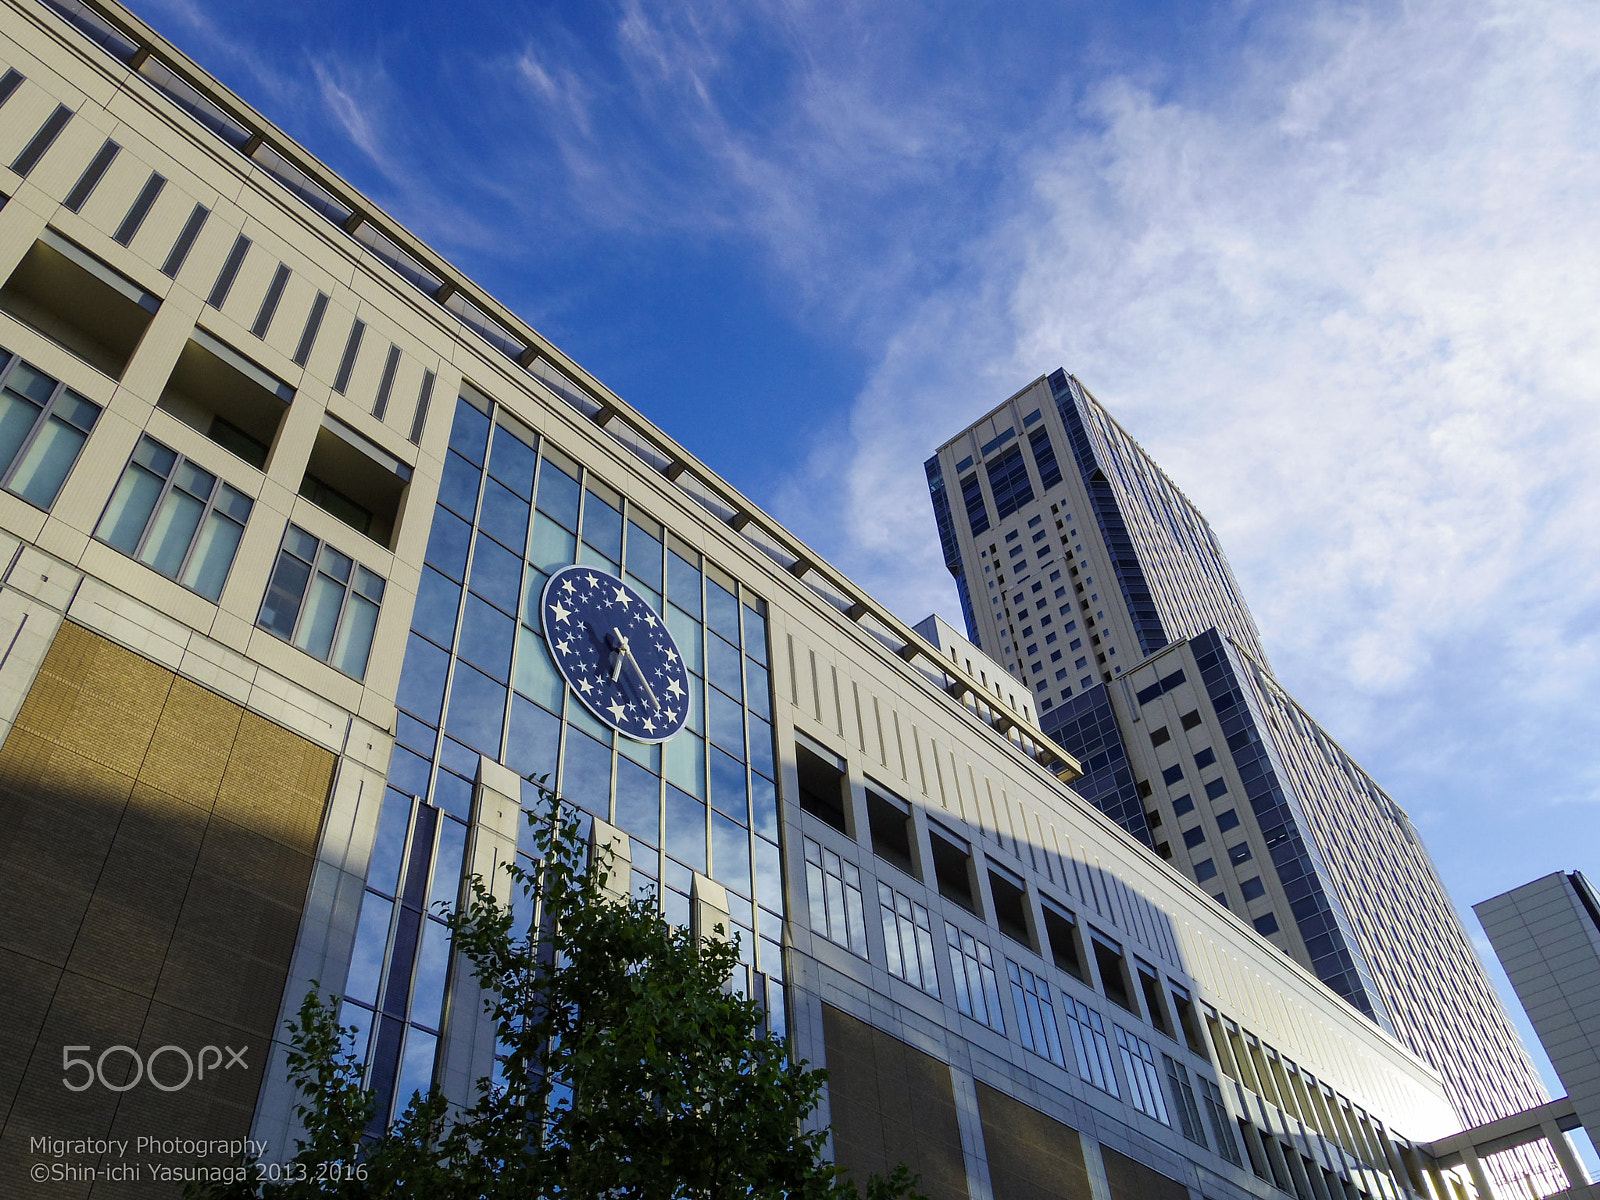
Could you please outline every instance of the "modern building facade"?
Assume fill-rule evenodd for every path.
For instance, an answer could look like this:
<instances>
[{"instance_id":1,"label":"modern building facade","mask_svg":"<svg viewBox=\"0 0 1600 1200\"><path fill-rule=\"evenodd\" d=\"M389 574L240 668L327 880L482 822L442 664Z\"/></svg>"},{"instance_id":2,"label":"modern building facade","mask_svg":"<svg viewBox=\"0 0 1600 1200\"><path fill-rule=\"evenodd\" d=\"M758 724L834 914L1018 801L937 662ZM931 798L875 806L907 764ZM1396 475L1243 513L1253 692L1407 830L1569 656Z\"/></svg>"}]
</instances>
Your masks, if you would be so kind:
<instances>
[{"instance_id":1,"label":"modern building facade","mask_svg":"<svg viewBox=\"0 0 1600 1200\"><path fill-rule=\"evenodd\" d=\"M177 1185L150 1172L214 1157L190 1144L255 1139L268 1163L290 1155L296 1126L284 1059L285 1022L314 983L338 998L383 1117L425 1086L462 1101L494 1070L495 1041L434 908L523 852L527 776L547 775L674 922L736 930L745 957L733 983L765 1004L770 1032L832 1075L821 1112L837 1161L858 1174L905 1160L934 1198L1465 1197L1466 1171L1439 1168L1425 1148L1463 1124L1445 1075L1183 871L1073 788L1095 780L1041 725L1037 693L936 622L915 632L131 14L106 0L3 0L0 15L0 903L0 1195L173 1196ZM648 696L671 736L657 741L585 692L552 580L625 593L665 629L682 693ZM1159 680L1179 722L1225 664L1247 696L1246 664L1191 631L1182 685ZM1121 673L1153 675L1131 617L1103 604ZM134 1157L119 1146L152 1134L183 1143ZM1210 698L1202 718L1224 736L1230 707Z\"/></svg>"},{"instance_id":2,"label":"modern building facade","mask_svg":"<svg viewBox=\"0 0 1600 1200\"><path fill-rule=\"evenodd\" d=\"M1464 1121L1474 1125L1548 1099L1414 828L1399 805L1279 686L1219 543L1203 516L1078 380L1059 370L1031 384L945 444L925 465L944 555L963 599L969 635L1034 695L1042 728L1084 764L1075 789L1372 1020L1438 1068Z\"/></svg>"},{"instance_id":3,"label":"modern building facade","mask_svg":"<svg viewBox=\"0 0 1600 1200\"><path fill-rule=\"evenodd\" d=\"M1600 1147L1600 896L1581 872L1556 872L1474 905L1475 911L1571 1101L1577 1117L1594 1145Z\"/></svg>"}]
</instances>

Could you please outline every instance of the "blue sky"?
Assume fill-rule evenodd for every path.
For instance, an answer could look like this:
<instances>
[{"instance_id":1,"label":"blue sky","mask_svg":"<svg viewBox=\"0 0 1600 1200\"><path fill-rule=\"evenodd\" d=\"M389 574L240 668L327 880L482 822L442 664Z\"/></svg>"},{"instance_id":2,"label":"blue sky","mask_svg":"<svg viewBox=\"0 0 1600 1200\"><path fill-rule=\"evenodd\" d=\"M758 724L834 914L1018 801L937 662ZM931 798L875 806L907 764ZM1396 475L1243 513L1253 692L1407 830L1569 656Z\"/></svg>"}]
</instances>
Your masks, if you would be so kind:
<instances>
[{"instance_id":1,"label":"blue sky","mask_svg":"<svg viewBox=\"0 0 1600 1200\"><path fill-rule=\"evenodd\" d=\"M1213 521L1253 607L1278 676L1414 816L1461 908L1557 868L1600 872L1600 586L1595 572L1600 520L1600 225L1600 8L1557 0L1410 0L1405 4L887 3L679 0L510 5L142 0L140 14L906 618L959 611L939 560L919 464L936 443L1035 377L1065 365L1107 404Z\"/></svg>"}]
</instances>

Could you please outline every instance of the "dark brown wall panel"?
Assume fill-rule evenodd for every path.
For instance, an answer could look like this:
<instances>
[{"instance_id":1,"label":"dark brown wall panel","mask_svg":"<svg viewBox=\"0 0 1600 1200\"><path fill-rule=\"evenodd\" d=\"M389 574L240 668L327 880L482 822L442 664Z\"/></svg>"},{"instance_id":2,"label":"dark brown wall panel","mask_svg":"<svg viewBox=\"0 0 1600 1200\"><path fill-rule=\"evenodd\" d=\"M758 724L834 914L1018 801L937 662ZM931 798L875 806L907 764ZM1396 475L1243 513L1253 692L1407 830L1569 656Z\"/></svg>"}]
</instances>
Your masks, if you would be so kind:
<instances>
[{"instance_id":1,"label":"dark brown wall panel","mask_svg":"<svg viewBox=\"0 0 1600 1200\"><path fill-rule=\"evenodd\" d=\"M0 1193L37 1161L28 1138L241 1137L247 1135L304 903L335 764L333 754L79 626L64 622L0 752L0 1104ZM247 1069L217 1071L165 1093L145 1081L121 1093L99 1086L73 1093L62 1084L62 1047L89 1046L92 1059L108 1046L133 1046L144 1058L159 1047L246 1047ZM50 1195L171 1195L172 1187L56 1183ZM112 1083L122 1083L130 1060L120 1051L105 1064ZM182 1060L169 1053L160 1060L165 1083L182 1075Z\"/></svg>"},{"instance_id":2,"label":"dark brown wall panel","mask_svg":"<svg viewBox=\"0 0 1600 1200\"><path fill-rule=\"evenodd\" d=\"M887 1174L902 1161L921 1181L918 1189L932 1200L967 1200L968 1191L950 1072L946 1064L830 1006L824 1005L824 1030L835 1159L861 1186L872 1173Z\"/></svg>"},{"instance_id":3,"label":"dark brown wall panel","mask_svg":"<svg viewBox=\"0 0 1600 1200\"><path fill-rule=\"evenodd\" d=\"M1079 1134L1074 1129L980 1082L976 1089L993 1195L1004 1200L1093 1200Z\"/></svg>"},{"instance_id":4,"label":"dark brown wall panel","mask_svg":"<svg viewBox=\"0 0 1600 1200\"><path fill-rule=\"evenodd\" d=\"M1177 1181L1108 1147L1101 1148L1112 1200L1190 1200L1190 1194L1187 1188Z\"/></svg>"}]
</instances>

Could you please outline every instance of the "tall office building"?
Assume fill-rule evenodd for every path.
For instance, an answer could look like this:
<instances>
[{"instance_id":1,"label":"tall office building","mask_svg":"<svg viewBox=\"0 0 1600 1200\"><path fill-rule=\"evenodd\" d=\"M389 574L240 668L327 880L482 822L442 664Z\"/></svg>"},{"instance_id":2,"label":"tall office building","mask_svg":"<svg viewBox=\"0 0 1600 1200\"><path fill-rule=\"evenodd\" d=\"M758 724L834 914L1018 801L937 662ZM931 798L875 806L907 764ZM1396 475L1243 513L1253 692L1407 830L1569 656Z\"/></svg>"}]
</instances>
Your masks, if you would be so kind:
<instances>
[{"instance_id":1,"label":"tall office building","mask_svg":"<svg viewBox=\"0 0 1600 1200\"><path fill-rule=\"evenodd\" d=\"M925 465L946 563L957 580L970 635L1032 693L1042 727L1082 761L1086 773L1075 788L1348 1001L1439 1069L1462 1116L1473 1124L1536 1104L1545 1092L1408 817L1275 680L1253 621L1216 537L1202 515L1075 377L1059 371L1039 379L943 445Z\"/></svg>"},{"instance_id":2,"label":"tall office building","mask_svg":"<svg viewBox=\"0 0 1600 1200\"><path fill-rule=\"evenodd\" d=\"M1146 564L1145 602L1125 613L1085 577L1087 609L1064 576L1046 627L1112 679L1132 677L1137 702L1085 669L1045 693L935 620L912 630L644 417L112 0L0 0L0 1195L171 1198L177 1172L248 1135L275 1164L294 1152L284 1026L314 981L338 999L381 1119L436 1086L453 1102L492 1074L496 1058L471 970L458 960L436 906L525 852L526 776L546 774L674 923L739 933L743 958L731 983L762 1002L767 1030L831 1075L818 1120L857 1174L906 1161L935 1200L1455 1200L1469 1176L1427 1149L1463 1123L1435 1066L1272 946L1248 876L1226 876L1230 908L1195 843L1173 869L1151 848L1189 820L1161 796L1138 797L1152 757L1216 746L1229 788L1291 778L1273 723L1300 719L1257 678L1253 634L1225 575L1203 594ZM1312 878L1331 908L1342 879L1314 861L1315 833L1294 832L1309 875L1261 874L1287 916ZM1039 724L1090 694L1101 748L1080 763ZM1103 561L1079 501L1046 521ZM1007 566L1003 606L982 555L973 600L1021 615ZM1137 802L1118 824L1100 785L1126 771ZM1206 837L1238 843L1222 803L1205 809ZM982 642L1023 672L1033 639ZM1277 854L1267 817L1248 825L1252 853ZM1128 747L1117 732L1161 722L1169 734ZM600 669L628 628L632 669ZM1115 543L1130 582L1137 515ZM1072 569L1045 565L1026 537L1030 580ZM1009 476L1012 502L1029 486L1032 457Z\"/></svg>"}]
</instances>

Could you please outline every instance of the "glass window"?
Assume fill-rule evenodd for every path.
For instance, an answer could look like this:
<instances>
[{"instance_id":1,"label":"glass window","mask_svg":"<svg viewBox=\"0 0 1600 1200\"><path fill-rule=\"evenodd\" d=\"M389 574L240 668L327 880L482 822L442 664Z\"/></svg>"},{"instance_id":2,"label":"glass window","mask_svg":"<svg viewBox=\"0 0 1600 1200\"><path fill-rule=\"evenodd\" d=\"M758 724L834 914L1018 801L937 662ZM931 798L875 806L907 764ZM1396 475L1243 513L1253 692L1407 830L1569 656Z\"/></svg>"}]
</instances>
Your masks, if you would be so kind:
<instances>
[{"instance_id":1,"label":"glass window","mask_svg":"<svg viewBox=\"0 0 1600 1200\"><path fill-rule=\"evenodd\" d=\"M468 520L472 519L476 511L481 475L478 468L458 454L451 452L447 454L442 476L438 502Z\"/></svg>"},{"instance_id":2,"label":"glass window","mask_svg":"<svg viewBox=\"0 0 1600 1200\"><path fill-rule=\"evenodd\" d=\"M613 563L620 563L622 556L622 517L618 510L591 490L586 490L583 517L583 540Z\"/></svg>"},{"instance_id":3,"label":"glass window","mask_svg":"<svg viewBox=\"0 0 1600 1200\"><path fill-rule=\"evenodd\" d=\"M548 459L543 459L540 469L537 496L537 508L571 531L577 530L579 500L579 486L576 480Z\"/></svg>"},{"instance_id":4,"label":"glass window","mask_svg":"<svg viewBox=\"0 0 1600 1200\"><path fill-rule=\"evenodd\" d=\"M647 586L650 591L657 594L661 593L663 581L663 548L660 540L630 520L627 526L627 552L626 567L630 575Z\"/></svg>"},{"instance_id":5,"label":"glass window","mask_svg":"<svg viewBox=\"0 0 1600 1200\"><path fill-rule=\"evenodd\" d=\"M530 508L529 503L496 481L491 480L485 484L479 527L520 557L524 551L527 535Z\"/></svg>"},{"instance_id":6,"label":"glass window","mask_svg":"<svg viewBox=\"0 0 1600 1200\"><path fill-rule=\"evenodd\" d=\"M864 908L858 867L808 837L804 842L804 850L812 930L864 959L867 955Z\"/></svg>"},{"instance_id":7,"label":"glass window","mask_svg":"<svg viewBox=\"0 0 1600 1200\"><path fill-rule=\"evenodd\" d=\"M616 800L616 825L654 847L660 838L660 779L642 766L625 758L619 758L617 765Z\"/></svg>"},{"instance_id":8,"label":"glass window","mask_svg":"<svg viewBox=\"0 0 1600 1200\"><path fill-rule=\"evenodd\" d=\"M497 426L494 432L494 441L490 459L490 474L501 481L518 497L531 495L536 463L535 451L527 442L503 426Z\"/></svg>"},{"instance_id":9,"label":"glass window","mask_svg":"<svg viewBox=\"0 0 1600 1200\"><path fill-rule=\"evenodd\" d=\"M744 712L742 706L716 689L712 689L709 695L708 710L709 731L713 742L717 745L725 748L737 758L744 759Z\"/></svg>"},{"instance_id":10,"label":"glass window","mask_svg":"<svg viewBox=\"0 0 1600 1200\"><path fill-rule=\"evenodd\" d=\"M1236 865L1249 861L1253 856L1249 843L1241 843L1228 848L1229 859Z\"/></svg>"},{"instance_id":11,"label":"glass window","mask_svg":"<svg viewBox=\"0 0 1600 1200\"><path fill-rule=\"evenodd\" d=\"M1253 924L1257 931L1264 936L1269 936L1279 931L1279 923L1275 915L1270 912L1254 919Z\"/></svg>"},{"instance_id":12,"label":"glass window","mask_svg":"<svg viewBox=\"0 0 1600 1200\"><path fill-rule=\"evenodd\" d=\"M511 697L511 709L506 764L524 778L531 776L536 779L546 777L553 782L556 774L561 728L559 718L516 694Z\"/></svg>"},{"instance_id":13,"label":"glass window","mask_svg":"<svg viewBox=\"0 0 1600 1200\"><path fill-rule=\"evenodd\" d=\"M706 842L706 807L702 802L675 787L668 787L666 801L666 850L669 855L695 870L705 872L707 863Z\"/></svg>"},{"instance_id":14,"label":"glass window","mask_svg":"<svg viewBox=\"0 0 1600 1200\"><path fill-rule=\"evenodd\" d=\"M1248 901L1259 898L1265 894L1264 882L1258 876L1240 881L1240 886L1243 897Z\"/></svg>"},{"instance_id":15,"label":"glass window","mask_svg":"<svg viewBox=\"0 0 1600 1200\"><path fill-rule=\"evenodd\" d=\"M447 649L453 642L461 594L460 586L432 568L425 567L422 572L418 595L414 609L412 628Z\"/></svg>"},{"instance_id":16,"label":"glass window","mask_svg":"<svg viewBox=\"0 0 1600 1200\"><path fill-rule=\"evenodd\" d=\"M697 566L691 563L674 551L668 551L668 577L667 598L698 620L702 613L701 590L701 574Z\"/></svg>"},{"instance_id":17,"label":"glass window","mask_svg":"<svg viewBox=\"0 0 1600 1200\"><path fill-rule=\"evenodd\" d=\"M1073 1047L1078 1073L1083 1080L1113 1096L1120 1096L1108 1042L1100 1014L1062 991L1060 995Z\"/></svg>"},{"instance_id":18,"label":"glass window","mask_svg":"<svg viewBox=\"0 0 1600 1200\"><path fill-rule=\"evenodd\" d=\"M399 707L431 724L438 722L443 704L444 685L448 672L450 660L448 654L416 634L412 634L408 641L406 656L403 664L396 702Z\"/></svg>"},{"instance_id":19,"label":"glass window","mask_svg":"<svg viewBox=\"0 0 1600 1200\"><path fill-rule=\"evenodd\" d=\"M452 681L446 729L450 735L495 759L499 759L502 726L504 721L507 693L505 686L458 660Z\"/></svg>"},{"instance_id":20,"label":"glass window","mask_svg":"<svg viewBox=\"0 0 1600 1200\"><path fill-rule=\"evenodd\" d=\"M685 729L664 744L664 771L668 781L699 797L704 797L706 793L706 763L705 744L702 738Z\"/></svg>"},{"instance_id":21,"label":"glass window","mask_svg":"<svg viewBox=\"0 0 1600 1200\"><path fill-rule=\"evenodd\" d=\"M750 836L741 823L737 823L714 810L711 814L712 877L729 888L742 894L749 894L751 887Z\"/></svg>"},{"instance_id":22,"label":"glass window","mask_svg":"<svg viewBox=\"0 0 1600 1200\"><path fill-rule=\"evenodd\" d=\"M96 530L97 538L212 601L219 599L253 505L250 498L152 439L143 436L119 481Z\"/></svg>"},{"instance_id":23,"label":"glass window","mask_svg":"<svg viewBox=\"0 0 1600 1200\"><path fill-rule=\"evenodd\" d=\"M777 845L762 838L753 838L754 860L754 876L757 901L766 908L778 912L783 912L784 887L780 853Z\"/></svg>"},{"instance_id":24,"label":"glass window","mask_svg":"<svg viewBox=\"0 0 1600 1200\"><path fill-rule=\"evenodd\" d=\"M530 561L543 573L550 574L562 566L569 565L576 561L576 539L574 534L563 528L552 518L541 512L535 515L533 530L528 552ZM536 604L538 597L532 597Z\"/></svg>"},{"instance_id":25,"label":"glass window","mask_svg":"<svg viewBox=\"0 0 1600 1200\"><path fill-rule=\"evenodd\" d=\"M743 685L741 670L743 661L738 648L715 634L707 636L708 676L712 684L736 698L741 698Z\"/></svg>"},{"instance_id":26,"label":"glass window","mask_svg":"<svg viewBox=\"0 0 1600 1200\"><path fill-rule=\"evenodd\" d=\"M746 604L744 611L745 650L747 654L763 665L767 664L768 659L765 618Z\"/></svg>"},{"instance_id":27,"label":"glass window","mask_svg":"<svg viewBox=\"0 0 1600 1200\"><path fill-rule=\"evenodd\" d=\"M100 407L4 350L0 352L0 485L38 508L50 509L101 411Z\"/></svg>"},{"instance_id":28,"label":"glass window","mask_svg":"<svg viewBox=\"0 0 1600 1200\"><path fill-rule=\"evenodd\" d=\"M755 774L751 779L752 817L752 826L757 833L775 840L778 836L778 811L775 785L770 779Z\"/></svg>"},{"instance_id":29,"label":"glass window","mask_svg":"<svg viewBox=\"0 0 1600 1200\"><path fill-rule=\"evenodd\" d=\"M737 646L739 640L739 605L734 595L712 579L706 582L706 620L709 627Z\"/></svg>"},{"instance_id":30,"label":"glass window","mask_svg":"<svg viewBox=\"0 0 1600 1200\"><path fill-rule=\"evenodd\" d=\"M473 463L481 466L489 428L488 417L463 398L458 398L450 439L450 447L463 455Z\"/></svg>"},{"instance_id":31,"label":"glass window","mask_svg":"<svg viewBox=\"0 0 1600 1200\"><path fill-rule=\"evenodd\" d=\"M466 563L471 540L471 525L441 507L436 508L424 560L458 583L464 581Z\"/></svg>"},{"instance_id":32,"label":"glass window","mask_svg":"<svg viewBox=\"0 0 1600 1200\"><path fill-rule=\"evenodd\" d=\"M1168 1055L1163 1054L1162 1058L1171 1097L1179 1118L1181 1131L1186 1139L1203 1147L1208 1146L1202 1124L1198 1106L1187 1068Z\"/></svg>"},{"instance_id":33,"label":"glass window","mask_svg":"<svg viewBox=\"0 0 1600 1200\"><path fill-rule=\"evenodd\" d=\"M753 769L771 779L775 776L771 727L767 722L752 714L749 718L750 762Z\"/></svg>"},{"instance_id":34,"label":"glass window","mask_svg":"<svg viewBox=\"0 0 1600 1200\"><path fill-rule=\"evenodd\" d=\"M384 588L383 579L293 524L287 528L257 624L356 679L364 677Z\"/></svg>"},{"instance_id":35,"label":"glass window","mask_svg":"<svg viewBox=\"0 0 1600 1200\"><path fill-rule=\"evenodd\" d=\"M1065 1068L1066 1064L1048 984L1025 968L1008 959L1007 964L1014 1005L1018 1020L1019 1035L1025 1048Z\"/></svg>"},{"instance_id":36,"label":"glass window","mask_svg":"<svg viewBox=\"0 0 1600 1200\"><path fill-rule=\"evenodd\" d=\"M1130 1102L1140 1111L1166 1125L1170 1125L1152 1048L1147 1042L1116 1025L1114 1031L1130 1087Z\"/></svg>"},{"instance_id":37,"label":"glass window","mask_svg":"<svg viewBox=\"0 0 1600 1200\"><path fill-rule=\"evenodd\" d=\"M458 654L503 683L509 682L515 622L475 595L469 595L462 621Z\"/></svg>"},{"instance_id":38,"label":"glass window","mask_svg":"<svg viewBox=\"0 0 1600 1200\"><path fill-rule=\"evenodd\" d=\"M745 770L743 765L720 750L713 747L710 751L710 772L711 798L713 807L744 825L747 820L748 795Z\"/></svg>"},{"instance_id":39,"label":"glass window","mask_svg":"<svg viewBox=\"0 0 1600 1200\"><path fill-rule=\"evenodd\" d=\"M561 796L605 820L610 815L611 771L611 749L569 726L563 762Z\"/></svg>"},{"instance_id":40,"label":"glass window","mask_svg":"<svg viewBox=\"0 0 1600 1200\"><path fill-rule=\"evenodd\" d=\"M687 669L694 674L704 674L703 644L703 630L698 619L670 604L666 614L668 628L683 658Z\"/></svg>"},{"instance_id":41,"label":"glass window","mask_svg":"<svg viewBox=\"0 0 1600 1200\"><path fill-rule=\"evenodd\" d=\"M1194 863L1194 870L1197 881L1204 882L1214 878L1217 874L1217 868L1213 859L1208 858Z\"/></svg>"},{"instance_id":42,"label":"glass window","mask_svg":"<svg viewBox=\"0 0 1600 1200\"><path fill-rule=\"evenodd\" d=\"M746 682L746 702L753 711L764 717L770 718L771 710L770 685L767 669L747 658L745 662Z\"/></svg>"},{"instance_id":43,"label":"glass window","mask_svg":"<svg viewBox=\"0 0 1600 1200\"><path fill-rule=\"evenodd\" d=\"M949 957L955 983L957 1010L1003 1034L1005 1029L996 976L989 947L946 921L946 938Z\"/></svg>"},{"instance_id":44,"label":"glass window","mask_svg":"<svg viewBox=\"0 0 1600 1200\"><path fill-rule=\"evenodd\" d=\"M492 540L480 535L476 541L471 572L470 589L508 613L516 613L521 594L522 560L521 555L511 553Z\"/></svg>"},{"instance_id":45,"label":"glass window","mask_svg":"<svg viewBox=\"0 0 1600 1200\"><path fill-rule=\"evenodd\" d=\"M878 886L881 918L890 973L937 998L940 994L930 916L925 907L880 882Z\"/></svg>"},{"instance_id":46,"label":"glass window","mask_svg":"<svg viewBox=\"0 0 1600 1200\"><path fill-rule=\"evenodd\" d=\"M561 712L565 685L550 656L544 639L535 631L523 626L519 630L515 674L515 689L555 713Z\"/></svg>"}]
</instances>

